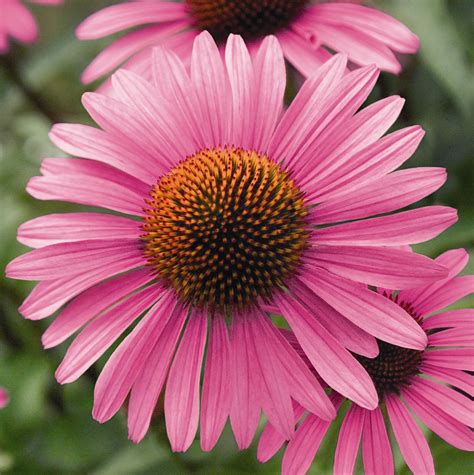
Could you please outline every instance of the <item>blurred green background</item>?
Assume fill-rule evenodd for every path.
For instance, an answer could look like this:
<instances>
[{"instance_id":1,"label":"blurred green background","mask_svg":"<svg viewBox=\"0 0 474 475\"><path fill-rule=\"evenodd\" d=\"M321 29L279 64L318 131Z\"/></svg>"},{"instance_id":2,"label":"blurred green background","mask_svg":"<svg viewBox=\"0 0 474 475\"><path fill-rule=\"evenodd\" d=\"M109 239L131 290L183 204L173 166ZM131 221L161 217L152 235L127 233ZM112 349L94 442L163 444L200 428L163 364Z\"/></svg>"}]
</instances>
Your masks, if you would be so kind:
<instances>
[{"instance_id":1,"label":"blurred green background","mask_svg":"<svg viewBox=\"0 0 474 475\"><path fill-rule=\"evenodd\" d=\"M256 461L255 446L244 452L238 452L228 429L214 451L209 454L202 453L196 441L187 454L171 454L165 437L162 421L155 422L155 428L139 446L127 441L125 419L121 413L106 425L100 425L91 419L93 384L98 367L75 383L62 387L55 382L53 374L67 346L45 352L40 346L40 336L47 323L23 321L16 309L32 286L27 283L5 280L2 275L0 301L0 385L8 388L11 398L9 406L0 412L0 472L23 474L78 474L225 473L278 473L281 455L263 466ZM453 247L472 248L474 243L473 174L473 80L472 67L474 38L472 25L474 0L386 0L371 2L403 21L420 36L422 45L419 55L405 59L405 71L399 78L384 74L369 101L392 94L400 94L408 100L396 128L417 123L426 128L427 134L417 153L409 162L409 166L443 166L449 170L449 181L439 192L427 199L426 203L441 203L459 208L460 221L440 237L417 248L431 257ZM47 134L52 121L84 122L89 120L81 106L80 98L85 89L79 81L80 72L107 42L77 42L73 35L74 27L89 14L104 5L114 3L100 0L66 0L63 8L31 7L40 24L41 40L32 47L14 46L7 58L0 61L0 259L2 268L9 260L27 250L15 241L16 229L21 222L43 214L73 209L66 204L35 201L23 191L29 177L37 174L42 157L62 155L50 144ZM453 449L434 435L430 440L438 473L447 475L472 473L474 460L471 455ZM337 424L324 442L310 473L331 473ZM25 94L25 87L34 91L43 101L41 111ZM410 473L403 465L400 455L395 448L397 471L401 474ZM6 73L5 61L17 70L18 78ZM466 299L463 306L474 303Z\"/></svg>"}]
</instances>

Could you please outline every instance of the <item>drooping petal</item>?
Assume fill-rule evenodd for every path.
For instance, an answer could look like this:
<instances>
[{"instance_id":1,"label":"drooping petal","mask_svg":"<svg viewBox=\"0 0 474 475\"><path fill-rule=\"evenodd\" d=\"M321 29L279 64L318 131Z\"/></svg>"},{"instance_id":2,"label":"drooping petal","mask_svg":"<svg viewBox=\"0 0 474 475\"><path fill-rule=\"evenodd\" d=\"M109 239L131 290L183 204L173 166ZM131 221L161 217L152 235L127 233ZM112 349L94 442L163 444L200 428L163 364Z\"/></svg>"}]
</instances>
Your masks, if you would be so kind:
<instances>
[{"instance_id":1,"label":"drooping petal","mask_svg":"<svg viewBox=\"0 0 474 475\"><path fill-rule=\"evenodd\" d=\"M305 474L309 468L331 423L328 421L323 420L310 413L304 420L296 432L294 437L290 441L285 452L282 463L282 475ZM332 398L337 410L343 400L339 396L333 395Z\"/></svg>"},{"instance_id":2,"label":"drooping petal","mask_svg":"<svg viewBox=\"0 0 474 475\"><path fill-rule=\"evenodd\" d=\"M230 345L227 327L224 318L216 316L212 318L205 367L202 396L200 427L200 434L201 448L206 452L212 450L221 434L230 411L231 401L231 378Z\"/></svg>"},{"instance_id":3,"label":"drooping petal","mask_svg":"<svg viewBox=\"0 0 474 475\"><path fill-rule=\"evenodd\" d=\"M334 475L350 475L353 473L356 460L362 435L366 411L355 404L351 404L349 409L345 416L340 430L335 454L334 465Z\"/></svg>"},{"instance_id":4,"label":"drooping petal","mask_svg":"<svg viewBox=\"0 0 474 475\"><path fill-rule=\"evenodd\" d=\"M396 438L399 447L405 461L414 474L425 475L435 474L433 458L428 444L419 426L417 425L412 416L399 398L392 395L387 395L385 401L392 428Z\"/></svg>"},{"instance_id":5,"label":"drooping petal","mask_svg":"<svg viewBox=\"0 0 474 475\"><path fill-rule=\"evenodd\" d=\"M423 329L448 328L454 327L456 328L471 329L474 323L474 309L457 309L437 314L423 320Z\"/></svg>"},{"instance_id":6,"label":"drooping petal","mask_svg":"<svg viewBox=\"0 0 474 475\"><path fill-rule=\"evenodd\" d=\"M432 365L424 361L419 369L422 373L452 385L460 389L468 394L472 397L474 397L474 376L471 375L462 370L448 369L443 368Z\"/></svg>"},{"instance_id":7,"label":"drooping petal","mask_svg":"<svg viewBox=\"0 0 474 475\"><path fill-rule=\"evenodd\" d=\"M383 416L379 407L372 411L366 411L365 414L362 438L362 452L364 471L367 475L376 475L380 474L389 475L394 473L394 469L392 452Z\"/></svg>"},{"instance_id":8,"label":"drooping petal","mask_svg":"<svg viewBox=\"0 0 474 475\"><path fill-rule=\"evenodd\" d=\"M155 343L149 358L138 375L131 391L128 409L128 431L129 439L136 443L142 440L146 434L160 394L168 372L182 328L184 324L188 311L177 304L174 310L161 334Z\"/></svg>"},{"instance_id":9,"label":"drooping petal","mask_svg":"<svg viewBox=\"0 0 474 475\"><path fill-rule=\"evenodd\" d=\"M251 443L259 422L260 414L260 409L258 403L257 394L253 391L251 377L253 352L251 346L250 337L247 329L241 318L233 318L231 330L231 359L232 393L233 395L230 415L230 419L235 438L238 446L241 450L247 448Z\"/></svg>"},{"instance_id":10,"label":"drooping petal","mask_svg":"<svg viewBox=\"0 0 474 475\"><path fill-rule=\"evenodd\" d=\"M428 342L429 346L465 346L474 347L474 326L471 320L471 324L464 327L453 328L434 333L428 336Z\"/></svg>"},{"instance_id":11,"label":"drooping petal","mask_svg":"<svg viewBox=\"0 0 474 475\"><path fill-rule=\"evenodd\" d=\"M194 311L189 319L169 373L166 388L164 406L167 432L173 452L183 452L188 449L194 439L198 427L199 415L199 385L207 328L207 315L200 312Z\"/></svg>"},{"instance_id":12,"label":"drooping petal","mask_svg":"<svg viewBox=\"0 0 474 475\"><path fill-rule=\"evenodd\" d=\"M257 457L259 461L263 463L271 459L279 450L286 440L284 436L271 425L271 423L267 423L260 438L257 450ZM293 404L294 412L294 417L295 425L303 415L305 411L303 407L296 403Z\"/></svg>"}]
</instances>

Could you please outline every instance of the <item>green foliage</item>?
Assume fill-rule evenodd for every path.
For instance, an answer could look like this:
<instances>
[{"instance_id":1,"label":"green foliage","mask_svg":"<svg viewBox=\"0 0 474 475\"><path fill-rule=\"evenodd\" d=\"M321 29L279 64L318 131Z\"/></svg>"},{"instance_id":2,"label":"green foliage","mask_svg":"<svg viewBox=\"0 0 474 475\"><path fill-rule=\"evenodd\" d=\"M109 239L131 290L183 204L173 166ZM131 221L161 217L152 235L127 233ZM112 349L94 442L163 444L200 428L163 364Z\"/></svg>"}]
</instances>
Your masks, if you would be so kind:
<instances>
[{"instance_id":1,"label":"green foliage","mask_svg":"<svg viewBox=\"0 0 474 475\"><path fill-rule=\"evenodd\" d=\"M121 413L108 423L100 425L92 420L93 377L83 377L77 382L62 388L54 381L54 370L64 353L66 344L58 350L42 351L39 338L46 325L42 322L26 322L18 315L17 308L30 289L30 284L2 279L0 290L0 385L8 388L11 398L9 406L0 412L0 472L16 474L55 474L132 475L161 473L174 474L194 473L211 474L276 474L279 470L281 455L265 465L256 462L256 446L245 452L237 452L229 428L212 454L202 454L197 441L185 455L171 453L164 432L162 418L142 443L136 446L127 440L125 413ZM406 70L398 79L384 74L372 99L390 94L400 93L407 98L407 105L397 127L420 122L427 131L427 136L409 166L446 166L449 172L448 184L426 202L460 207L460 222L432 242L418 246L418 250L433 257L452 247L465 247L472 250L474 239L472 140L473 85L472 80L472 40L468 16L472 7L472 0L386 0L374 2L402 20L420 35L423 47L417 58L407 58ZM26 249L15 241L16 229L21 222L46 213L75 209L70 205L35 201L24 192L28 178L38 173L41 158L61 154L48 141L49 120L33 106L0 67L0 196L2 215L0 230L0 262L2 266ZM43 96L49 107L60 120L89 122L79 100L84 88L79 81L80 72L105 43L76 41L73 36L74 26L92 11L110 2L99 0L88 2L68 0L62 8L33 7L41 25L42 41L30 48L14 47L11 55L28 85ZM472 473L473 459L432 436L430 440L439 474L446 475ZM310 472L330 474L339 421L330 431ZM397 470L399 474L409 473L396 449Z\"/></svg>"}]
</instances>

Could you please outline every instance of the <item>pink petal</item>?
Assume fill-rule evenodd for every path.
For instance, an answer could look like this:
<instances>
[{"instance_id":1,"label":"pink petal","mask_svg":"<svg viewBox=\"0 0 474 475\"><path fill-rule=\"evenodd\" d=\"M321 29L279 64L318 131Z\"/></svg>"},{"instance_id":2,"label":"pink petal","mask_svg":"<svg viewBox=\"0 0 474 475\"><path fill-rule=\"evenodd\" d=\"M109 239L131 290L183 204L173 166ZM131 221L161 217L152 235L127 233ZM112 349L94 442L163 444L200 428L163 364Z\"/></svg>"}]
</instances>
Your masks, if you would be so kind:
<instances>
[{"instance_id":1,"label":"pink petal","mask_svg":"<svg viewBox=\"0 0 474 475\"><path fill-rule=\"evenodd\" d=\"M42 343L45 348L50 348L56 346L64 341L88 322L111 306L124 298L129 294L154 279L152 272L147 268L120 275L120 276L100 283L86 290L72 301L66 307L47 329L42 336Z\"/></svg>"},{"instance_id":2,"label":"pink petal","mask_svg":"<svg viewBox=\"0 0 474 475\"><path fill-rule=\"evenodd\" d=\"M302 281L316 294L353 323L377 338L399 346L421 350L426 347L427 338L425 333L412 317L396 304L381 295L341 277L337 277L320 268L317 273L308 274L301 277Z\"/></svg>"},{"instance_id":3,"label":"pink petal","mask_svg":"<svg viewBox=\"0 0 474 475\"><path fill-rule=\"evenodd\" d=\"M423 242L434 238L457 221L457 209L441 206L429 206L385 216L336 225L316 230L313 238L315 243L336 246L342 245L361 246L367 245L380 246L399 246Z\"/></svg>"},{"instance_id":4,"label":"pink petal","mask_svg":"<svg viewBox=\"0 0 474 475\"><path fill-rule=\"evenodd\" d=\"M336 25L345 25L349 27L363 32L377 41L379 41L394 50L403 53L415 53L419 47L419 38L403 24L392 17L376 9L354 4L327 3L318 5L311 10L320 22Z\"/></svg>"},{"instance_id":5,"label":"pink petal","mask_svg":"<svg viewBox=\"0 0 474 475\"><path fill-rule=\"evenodd\" d=\"M186 16L185 4L161 2L127 2L107 7L100 10L87 18L80 24L76 30L76 35L78 39L85 40L97 39L121 31L125 29L144 24L158 22L164 22L178 20Z\"/></svg>"},{"instance_id":6,"label":"pink petal","mask_svg":"<svg viewBox=\"0 0 474 475\"><path fill-rule=\"evenodd\" d=\"M263 431L258 444L257 455L258 460L263 463L271 459L279 450L286 440L284 436L269 423L267 423ZM295 425L303 415L305 411L303 407L296 403L293 404L294 410L294 417Z\"/></svg>"},{"instance_id":7,"label":"pink petal","mask_svg":"<svg viewBox=\"0 0 474 475\"><path fill-rule=\"evenodd\" d=\"M252 121L249 125L246 121L251 121L255 113L255 101L252 92L252 86L254 82L254 75L251 58L244 42L240 36L230 35L228 39L225 51L225 58L231 89L232 103L231 128L230 143L234 144L238 144L244 148L252 148Z\"/></svg>"},{"instance_id":8,"label":"pink petal","mask_svg":"<svg viewBox=\"0 0 474 475\"><path fill-rule=\"evenodd\" d=\"M331 335L327 331L301 304L285 295L276 297L275 301L294 333L305 353L318 373L328 384L332 388L363 407L376 407L378 398L371 379L357 360Z\"/></svg>"},{"instance_id":9,"label":"pink petal","mask_svg":"<svg viewBox=\"0 0 474 475\"><path fill-rule=\"evenodd\" d=\"M233 317L231 332L231 360L232 392L233 396L230 417L231 424L238 447L242 450L249 447L251 443L256 430L260 417L260 410L257 397L255 390L252 386L252 365L253 352L247 326L242 322L242 318Z\"/></svg>"},{"instance_id":10,"label":"pink petal","mask_svg":"<svg viewBox=\"0 0 474 475\"><path fill-rule=\"evenodd\" d=\"M380 407L372 411L366 411L365 415L362 438L362 451L364 470L365 474L370 475L375 475L382 474L386 475L393 474L394 470L392 452L385 425L383 416Z\"/></svg>"},{"instance_id":11,"label":"pink petal","mask_svg":"<svg viewBox=\"0 0 474 475\"><path fill-rule=\"evenodd\" d=\"M255 359L251 360L252 368L252 382L256 386L257 396L263 411L271 424L286 438L291 438L294 431L294 417L290 394L290 389L283 365L279 358L282 344L273 338L273 333L269 332L266 321L268 317L256 311L246 321Z\"/></svg>"},{"instance_id":12,"label":"pink petal","mask_svg":"<svg viewBox=\"0 0 474 475\"><path fill-rule=\"evenodd\" d=\"M115 341L131 324L159 298L163 291L159 286L153 285L138 292L113 308L102 314L88 325L72 343L55 374L56 378L61 385L72 382L79 378Z\"/></svg>"},{"instance_id":13,"label":"pink petal","mask_svg":"<svg viewBox=\"0 0 474 475\"><path fill-rule=\"evenodd\" d=\"M409 388L401 392L407 404L421 421L431 430L444 440L458 449L470 451L474 450L474 441L472 431L465 425L461 423L444 412L422 395L415 393Z\"/></svg>"},{"instance_id":14,"label":"pink petal","mask_svg":"<svg viewBox=\"0 0 474 475\"><path fill-rule=\"evenodd\" d=\"M341 127L355 112L367 97L376 82L378 71L374 66L360 69L349 74L340 81L332 91L326 93L321 86L315 90L306 107L294 125L292 142L285 145L289 148L281 152L277 149L275 155L270 148L270 155L275 158L283 155L288 158L284 161L293 168L297 173L311 161L315 150L322 144L321 135L328 127ZM277 130L275 138L279 137ZM288 133L286 140L291 137ZM320 96L321 92L325 95Z\"/></svg>"},{"instance_id":15,"label":"pink petal","mask_svg":"<svg viewBox=\"0 0 474 475\"><path fill-rule=\"evenodd\" d=\"M321 202L336 198L344 193L380 178L395 170L413 155L424 135L424 131L418 126L409 127L394 132L378 140L367 143L367 137L372 137L373 132L366 132L364 140L357 135L365 131L365 127L360 126L349 138L357 142L349 145L349 149L334 161L332 168L337 167L326 177L325 170L321 170L322 179L320 184L316 180L321 179L315 174L315 179L305 184L305 188L308 192L308 197L316 202ZM383 101L379 101L358 113L349 124L346 130L350 130L354 123L366 118L366 111ZM327 153L331 154L335 153L332 147L333 139L323 150L329 148ZM393 117L393 113L387 117ZM369 117L368 123L372 122ZM340 126L336 131L341 130Z\"/></svg>"},{"instance_id":16,"label":"pink petal","mask_svg":"<svg viewBox=\"0 0 474 475\"><path fill-rule=\"evenodd\" d=\"M474 404L470 399L457 391L446 386L438 384L432 381L418 377L412 379L410 386L410 393L427 398L430 402L449 415L460 422L472 427L474 426Z\"/></svg>"},{"instance_id":17,"label":"pink petal","mask_svg":"<svg viewBox=\"0 0 474 475\"><path fill-rule=\"evenodd\" d=\"M385 399L387 410L395 437L403 457L411 471L416 474L435 474L433 458L428 444L421 429L416 423L406 407L398 397L389 394Z\"/></svg>"},{"instance_id":18,"label":"pink petal","mask_svg":"<svg viewBox=\"0 0 474 475\"><path fill-rule=\"evenodd\" d=\"M38 34L38 28L35 19L29 10L20 2L16 1L17 2L2 2L2 16L6 19L4 27L7 34L24 43L31 43L37 40Z\"/></svg>"},{"instance_id":19,"label":"pink petal","mask_svg":"<svg viewBox=\"0 0 474 475\"><path fill-rule=\"evenodd\" d=\"M355 404L351 404L349 409L345 416L340 430L335 454L334 465L334 475L349 475L353 473L361 439L366 411Z\"/></svg>"},{"instance_id":20,"label":"pink petal","mask_svg":"<svg viewBox=\"0 0 474 475\"><path fill-rule=\"evenodd\" d=\"M202 402L200 424L200 434L201 448L206 452L212 450L220 436L230 413L231 400L230 355L230 343L225 319L214 315L211 321L211 326L206 359L203 385L202 392Z\"/></svg>"},{"instance_id":21,"label":"pink petal","mask_svg":"<svg viewBox=\"0 0 474 475\"><path fill-rule=\"evenodd\" d=\"M379 149L375 143L393 124L399 115L405 101L398 96L392 96L378 101L363 109L347 120L343 128L337 122L329 125L319 138L318 148L313 151L311 159L306 165L301 167L296 177L303 187L315 190L311 196L316 197L332 188L333 184L347 175L354 174L354 168L359 162L358 158L361 151L365 151L366 157L368 150ZM384 139L376 143L384 143Z\"/></svg>"},{"instance_id":22,"label":"pink petal","mask_svg":"<svg viewBox=\"0 0 474 475\"><path fill-rule=\"evenodd\" d=\"M128 239L136 240L141 232L139 222L122 217L107 214L91 213L67 213L63 214L52 214L33 219L20 225L17 238L19 242L30 247L38 248L60 243L68 242L89 240Z\"/></svg>"},{"instance_id":23,"label":"pink petal","mask_svg":"<svg viewBox=\"0 0 474 475\"><path fill-rule=\"evenodd\" d=\"M377 357L379 349L375 338L344 317L316 295L307 287L298 280L295 280L295 284L289 288L292 292L301 302L305 304L308 310L316 315L322 326L338 340L340 344L352 352L371 358Z\"/></svg>"},{"instance_id":24,"label":"pink petal","mask_svg":"<svg viewBox=\"0 0 474 475\"><path fill-rule=\"evenodd\" d=\"M333 406L318 380L311 371L306 363L283 335L281 329L277 329L272 323L267 322L267 328L276 350L276 357L280 360L292 398L300 404L306 409L323 419L332 420L336 415Z\"/></svg>"},{"instance_id":25,"label":"pink petal","mask_svg":"<svg viewBox=\"0 0 474 475\"><path fill-rule=\"evenodd\" d=\"M183 452L187 450L193 441L198 428L199 414L199 384L207 330L207 315L199 312L194 312L189 319L171 367L167 382L164 404L167 432L173 452Z\"/></svg>"},{"instance_id":26,"label":"pink petal","mask_svg":"<svg viewBox=\"0 0 474 475\"><path fill-rule=\"evenodd\" d=\"M457 327L455 328L471 329L474 322L474 309L457 309L440 313L424 319L423 324L424 329L444 328Z\"/></svg>"},{"instance_id":27,"label":"pink petal","mask_svg":"<svg viewBox=\"0 0 474 475\"><path fill-rule=\"evenodd\" d=\"M318 205L312 214L313 224L325 224L340 221L365 218L377 214L385 213L399 209L416 202L432 193L442 186L446 180L446 171L441 168L428 167L424 168L420 167L412 169L397 171L352 190L347 191L338 196Z\"/></svg>"},{"instance_id":28,"label":"pink petal","mask_svg":"<svg viewBox=\"0 0 474 475\"><path fill-rule=\"evenodd\" d=\"M27 187L27 192L32 196L40 200L57 200L97 207L100 207L132 215L141 216L144 208L146 195L138 194L125 187L103 179L95 178L89 178L85 179L85 176L77 175L62 175L60 176L50 176L34 177L29 180Z\"/></svg>"},{"instance_id":29,"label":"pink petal","mask_svg":"<svg viewBox=\"0 0 474 475\"><path fill-rule=\"evenodd\" d=\"M145 316L114 352L105 365L95 385L93 415L94 419L101 423L110 419L119 410L130 390L148 359L154 344L161 334L169 319L176 302L172 293L167 292L158 303L153 306Z\"/></svg>"},{"instance_id":30,"label":"pink petal","mask_svg":"<svg viewBox=\"0 0 474 475\"><path fill-rule=\"evenodd\" d=\"M81 158L85 158L95 160L107 164L125 172L150 185L155 183L157 177L154 166L155 159L151 156L144 156L143 150L137 149L115 136L93 127L77 124L55 124L51 130L49 136L52 142L61 149L70 154Z\"/></svg>"},{"instance_id":31,"label":"pink petal","mask_svg":"<svg viewBox=\"0 0 474 475\"><path fill-rule=\"evenodd\" d=\"M130 440L136 443L140 442L146 434L160 394L170 366L181 331L187 316L188 311L177 304L164 329L154 345L148 360L144 365L133 386L131 392L128 409L128 431Z\"/></svg>"},{"instance_id":32,"label":"pink petal","mask_svg":"<svg viewBox=\"0 0 474 475\"><path fill-rule=\"evenodd\" d=\"M414 289L404 290L400 292L399 297L400 301L408 302L419 310L420 305L423 305L430 301L432 296L448 282L459 273L460 273L467 264L469 260L469 256L465 249L453 249L442 254L436 258L436 262L449 269L449 274L447 278L443 279L424 287Z\"/></svg>"},{"instance_id":33,"label":"pink petal","mask_svg":"<svg viewBox=\"0 0 474 475\"><path fill-rule=\"evenodd\" d=\"M55 244L31 251L15 259L9 263L6 269L7 277L25 280L52 280L69 277L112 264L118 261L125 263L131 260L135 262L140 256L144 265L146 261L136 241L120 240L83 241Z\"/></svg>"},{"instance_id":34,"label":"pink petal","mask_svg":"<svg viewBox=\"0 0 474 475\"><path fill-rule=\"evenodd\" d=\"M471 375L461 370L450 369L446 369L431 365L427 362L423 362L421 368L422 373L452 385L460 389L468 394L472 397L474 396L474 377Z\"/></svg>"},{"instance_id":35,"label":"pink petal","mask_svg":"<svg viewBox=\"0 0 474 475\"><path fill-rule=\"evenodd\" d=\"M283 54L279 43L275 37L269 36L264 39L254 59L254 77L255 81L254 98L255 96L254 125L248 124L253 130L253 149L259 151L266 151L281 115L283 108L283 102L286 84L286 75L285 64Z\"/></svg>"},{"instance_id":36,"label":"pink petal","mask_svg":"<svg viewBox=\"0 0 474 475\"><path fill-rule=\"evenodd\" d=\"M418 303L416 306L417 310L423 314L428 314L432 312L443 308L452 304L474 292L474 275L464 275L466 276L456 277L452 279L434 293L429 300L427 299L422 303Z\"/></svg>"},{"instance_id":37,"label":"pink petal","mask_svg":"<svg viewBox=\"0 0 474 475\"><path fill-rule=\"evenodd\" d=\"M171 23L160 23L131 32L116 40L101 51L88 66L81 75L82 82L86 84L91 82L110 72L136 53L148 46L158 44L167 37L186 27L186 21L176 21Z\"/></svg>"},{"instance_id":38,"label":"pink petal","mask_svg":"<svg viewBox=\"0 0 474 475\"><path fill-rule=\"evenodd\" d=\"M311 131L306 129L320 110L321 103L333 92L340 82L346 67L346 57L342 55L337 55L316 71L303 85L295 98L290 105L279 123L269 148L269 155L276 161L284 161L290 166L297 157L297 152L302 143L306 143Z\"/></svg>"},{"instance_id":39,"label":"pink petal","mask_svg":"<svg viewBox=\"0 0 474 475\"><path fill-rule=\"evenodd\" d=\"M46 318L60 308L63 304L83 291L94 285L119 273L126 272L143 265L143 256L137 256L130 259L117 261L105 267L100 267L91 272L88 272L61 279L43 281L36 285L32 291L19 308L20 313L27 319L36 320Z\"/></svg>"},{"instance_id":40,"label":"pink petal","mask_svg":"<svg viewBox=\"0 0 474 475\"><path fill-rule=\"evenodd\" d=\"M454 328L446 330L429 335L428 340L428 345L431 346L474 346L474 326L471 320L471 324L464 327L458 328Z\"/></svg>"},{"instance_id":41,"label":"pink petal","mask_svg":"<svg viewBox=\"0 0 474 475\"><path fill-rule=\"evenodd\" d=\"M299 33L290 29L278 32L277 37L280 43L286 59L305 77L312 77L316 71L330 59L332 55L324 49L317 45L313 45L309 40L305 38ZM294 30L295 23L293 27Z\"/></svg>"},{"instance_id":42,"label":"pink petal","mask_svg":"<svg viewBox=\"0 0 474 475\"><path fill-rule=\"evenodd\" d=\"M294 436L290 441L285 452L282 463L282 475L287 475L302 474L306 473L315 457L323 439L331 424L329 421L323 420L312 414L309 414L298 428ZM337 396L333 396L332 398L337 410L339 408L342 399Z\"/></svg>"},{"instance_id":43,"label":"pink petal","mask_svg":"<svg viewBox=\"0 0 474 475\"><path fill-rule=\"evenodd\" d=\"M162 95L163 91L152 84L137 73L123 69L112 75L112 83L114 91L118 98L133 110L135 114L141 115L142 120L146 125L145 131L153 137L155 142L163 149L160 159L172 167L185 157L196 152L196 147L188 134L176 134L176 130L187 130L186 119L181 115L171 99ZM155 63L164 57L155 53L149 62L155 71L159 67ZM164 71L170 67L169 63L161 63ZM167 78L170 74L170 70L166 70Z\"/></svg>"},{"instance_id":44,"label":"pink petal","mask_svg":"<svg viewBox=\"0 0 474 475\"><path fill-rule=\"evenodd\" d=\"M228 81L222 59L216 44L208 32L203 32L198 36L194 42L191 64L191 78L196 88L199 92L198 96L200 101L203 118L203 128L209 135L209 146L216 146L228 143L230 110L230 102L228 88Z\"/></svg>"},{"instance_id":45,"label":"pink petal","mask_svg":"<svg viewBox=\"0 0 474 475\"><path fill-rule=\"evenodd\" d=\"M359 246L355 247L349 246L315 246L305 256L310 265L324 268L334 274L356 281L375 286L400 289L420 286L445 277L448 271L434 261L420 254L401 250L388 248Z\"/></svg>"},{"instance_id":46,"label":"pink petal","mask_svg":"<svg viewBox=\"0 0 474 475\"><path fill-rule=\"evenodd\" d=\"M400 73L401 67L394 54L389 48L379 41L373 39L363 31L353 29L341 24L336 26L319 21L314 27L318 37L322 43L335 51L346 53L351 61L361 66L371 64L375 64L381 69L396 74Z\"/></svg>"},{"instance_id":47,"label":"pink petal","mask_svg":"<svg viewBox=\"0 0 474 475\"><path fill-rule=\"evenodd\" d=\"M451 349L442 349L430 351L427 351L424 356L424 360L428 363L442 368L447 368L464 370L469 371L474 371L474 349L470 348L455 348Z\"/></svg>"}]
</instances>

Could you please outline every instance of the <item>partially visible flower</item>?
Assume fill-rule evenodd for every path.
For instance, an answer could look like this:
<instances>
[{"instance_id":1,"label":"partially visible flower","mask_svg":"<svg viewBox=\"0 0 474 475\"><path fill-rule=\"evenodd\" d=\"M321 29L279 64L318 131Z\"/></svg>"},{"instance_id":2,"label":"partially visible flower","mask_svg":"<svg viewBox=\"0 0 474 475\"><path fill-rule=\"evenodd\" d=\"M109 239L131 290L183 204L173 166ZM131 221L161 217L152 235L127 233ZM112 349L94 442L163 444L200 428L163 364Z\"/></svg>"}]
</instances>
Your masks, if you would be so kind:
<instances>
[{"instance_id":1,"label":"partially visible flower","mask_svg":"<svg viewBox=\"0 0 474 475\"><path fill-rule=\"evenodd\" d=\"M23 43L32 43L36 41L38 36L38 30L36 22L32 14L23 4L20 0L0 0L0 55L9 51L9 36ZM51 5L57 5L63 3L63 0L28 0L32 3Z\"/></svg>"},{"instance_id":2,"label":"partially visible flower","mask_svg":"<svg viewBox=\"0 0 474 475\"><path fill-rule=\"evenodd\" d=\"M474 275L456 276L468 262L468 255L463 249L445 252L436 260L450 269L448 277L430 285L398 292L379 291L387 298L407 310L428 336L428 347L423 351L402 348L379 341L380 353L375 359L356 356L372 378L380 398L379 408L367 410L351 402L345 414L335 452L334 475L349 475L353 472L360 444L365 473L390 475L394 470L391 447L384 419L385 412L404 460L414 474L426 475L435 473L433 459L427 442L413 414L431 430L448 443L461 450L474 450L474 433L470 430L474 425L474 377L467 371L474 371L474 309L439 310L474 292ZM308 470L331 423L309 414L303 420L285 451L282 467L283 474L303 474ZM258 460L265 461L272 457L285 441L269 424L261 437L258 449ZM340 406L344 398L334 391L331 398L336 407ZM304 410L295 404L295 420L300 420Z\"/></svg>"},{"instance_id":3,"label":"partially visible flower","mask_svg":"<svg viewBox=\"0 0 474 475\"><path fill-rule=\"evenodd\" d=\"M336 412L314 377L266 314L274 310L285 317L323 380L367 409L377 407L377 394L368 374L350 352L374 357L378 351L375 338L421 351L426 345L426 335L403 308L367 289L367 285L407 287L423 285L447 275L447 269L430 259L398 247L432 238L456 221L456 210L434 205L390 215L434 192L447 179L444 168L419 168L394 171L415 152L424 132L413 126L382 137L395 121L404 103L400 96L383 99L358 112L376 82L378 71L373 65L347 74L345 55L337 55L326 63L304 85L284 114L285 62L276 38L266 38L253 62L241 37L229 36L224 59L209 34L204 32L195 40L190 76L179 58L164 48L154 50L152 83L125 69L112 76L112 96L90 93L83 97L84 106L102 129L82 125L60 124L52 128L51 139L63 150L80 158L49 158L42 163L42 176L31 179L27 189L35 198L63 200L111 210L129 217L94 212L53 215L36 219L20 226L18 240L36 249L10 263L6 273L13 278L40 281L20 309L28 319L43 319L71 301L42 337L45 347L56 346L84 327L70 347L55 376L62 384L76 380L142 315L146 314L113 353L100 376L95 389L94 417L103 423L116 413L130 392L128 411L130 437L136 442L145 435L157 400L166 382L164 405L168 434L174 450L187 450L193 439L199 422L200 376L205 356L201 417L201 445L208 451L218 439L228 415L240 448L250 445L262 411L289 438L294 429L291 399L329 420Z\"/></svg>"},{"instance_id":4,"label":"partially visible flower","mask_svg":"<svg viewBox=\"0 0 474 475\"><path fill-rule=\"evenodd\" d=\"M8 405L9 401L9 397L8 393L6 389L2 387L0 387L0 409L2 409L6 407Z\"/></svg>"},{"instance_id":5,"label":"partially visible flower","mask_svg":"<svg viewBox=\"0 0 474 475\"><path fill-rule=\"evenodd\" d=\"M256 51L265 35L275 34L281 43L286 58L307 78L332 55L328 50L346 53L353 64L360 65L376 64L379 68L396 74L400 72L401 66L394 53L415 53L419 46L419 39L408 28L390 16L377 10L352 3L331 2L314 4L307 0L241 0L237 2L229 0L185 0L179 3L160 0L141 0L124 2L107 7L95 13L82 22L77 29L77 37L85 41L100 38L135 27L143 27L132 31L115 41L98 55L82 74L82 81L88 83L112 71L124 63L126 68L151 76L149 60L153 46L162 45L172 49L188 64L190 59L193 40L202 30L208 30L219 44L223 45L229 34L238 34L244 37L252 51Z\"/></svg>"}]
</instances>

